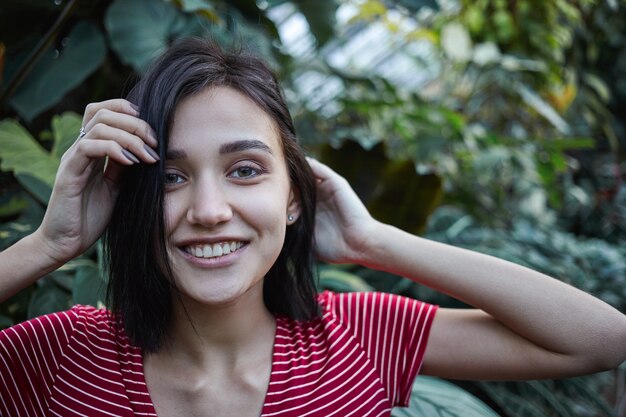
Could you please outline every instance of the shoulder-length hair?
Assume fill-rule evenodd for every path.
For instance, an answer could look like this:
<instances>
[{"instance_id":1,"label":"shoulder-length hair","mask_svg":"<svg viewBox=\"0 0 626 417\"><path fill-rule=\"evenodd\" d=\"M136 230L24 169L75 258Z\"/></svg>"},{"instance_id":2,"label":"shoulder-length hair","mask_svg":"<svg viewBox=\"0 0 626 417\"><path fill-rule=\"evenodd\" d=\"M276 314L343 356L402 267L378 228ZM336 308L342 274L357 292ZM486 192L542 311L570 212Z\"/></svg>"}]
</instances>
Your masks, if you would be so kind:
<instances>
[{"instance_id":1,"label":"shoulder-length hair","mask_svg":"<svg viewBox=\"0 0 626 417\"><path fill-rule=\"evenodd\" d=\"M263 292L265 304L271 313L299 320L307 320L319 315L313 271L314 257L312 249L315 211L315 186L313 174L297 141L293 123L280 88L275 77L261 59L245 53L224 51L212 41L190 38L174 44L153 65L129 93L128 100L139 106L141 116L155 131L158 141L159 164L138 164L126 169L110 223L105 233L104 245L109 271L108 301L112 312L123 325L132 343L148 352L155 352L161 347L172 313L172 297L179 296L172 274L167 252L164 215L164 164L173 117L178 104L185 98L211 87L223 86L235 89L252 100L273 119L279 131L292 187L301 200L301 215L295 223L287 227L285 240L279 256L265 277Z\"/></svg>"}]
</instances>

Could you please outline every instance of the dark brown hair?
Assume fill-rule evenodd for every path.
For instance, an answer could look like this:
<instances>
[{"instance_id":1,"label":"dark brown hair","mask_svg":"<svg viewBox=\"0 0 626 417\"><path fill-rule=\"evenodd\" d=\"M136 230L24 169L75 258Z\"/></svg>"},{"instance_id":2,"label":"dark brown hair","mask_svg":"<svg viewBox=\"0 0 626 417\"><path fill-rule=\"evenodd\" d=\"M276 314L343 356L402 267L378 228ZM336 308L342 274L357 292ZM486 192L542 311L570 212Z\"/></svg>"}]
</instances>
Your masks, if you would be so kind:
<instances>
[{"instance_id":1,"label":"dark brown hair","mask_svg":"<svg viewBox=\"0 0 626 417\"><path fill-rule=\"evenodd\" d=\"M279 131L291 183L300 199L302 212L297 222L288 227L282 250L264 279L264 301L268 309L274 314L301 320L311 319L319 313L313 272L314 260L312 248L315 211L315 186L312 172L297 141L293 123L280 88L275 77L262 60L248 53L223 51L215 42L194 38L176 42L158 59L130 92L128 99L139 106L141 118L150 124L156 133L161 162L157 164L137 164L127 169L110 223L105 234L105 251L110 277L108 292L109 304L113 313L119 318L133 343L148 352L157 351L161 346L171 315L172 295L177 296L176 285L173 281L166 248L163 201L164 164L173 117L178 104L185 98L211 87L224 86L235 89L251 99L273 119Z\"/></svg>"}]
</instances>

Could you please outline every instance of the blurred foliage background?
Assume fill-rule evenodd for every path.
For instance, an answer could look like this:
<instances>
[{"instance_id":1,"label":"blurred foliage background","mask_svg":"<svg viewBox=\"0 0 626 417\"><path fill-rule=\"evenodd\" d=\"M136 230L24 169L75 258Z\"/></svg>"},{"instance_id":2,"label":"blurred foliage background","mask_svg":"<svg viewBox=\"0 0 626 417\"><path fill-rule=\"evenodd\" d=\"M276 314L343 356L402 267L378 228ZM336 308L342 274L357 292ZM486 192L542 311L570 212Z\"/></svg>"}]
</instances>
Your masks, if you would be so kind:
<instances>
[{"instance_id":1,"label":"blurred foliage background","mask_svg":"<svg viewBox=\"0 0 626 417\"><path fill-rule=\"evenodd\" d=\"M377 218L429 238L492 254L540 270L592 293L625 312L626 308L626 18L626 4L618 0L324 0L168 0L2 0L0 15L0 248L5 248L35 229L42 218L61 155L76 138L85 104L124 95L136 75L173 40L191 35L212 37L227 45L243 45L266 58L279 74L302 142L308 150L347 177ZM410 409L395 411L394 416L626 416L626 367L610 372L568 380L495 383L454 382L422 377L417 379ZM92 250L0 305L0 328L77 303L102 305L105 282L98 244ZM403 279L353 266L320 265L320 287L341 291L385 290L448 306L460 303Z\"/></svg>"}]
</instances>

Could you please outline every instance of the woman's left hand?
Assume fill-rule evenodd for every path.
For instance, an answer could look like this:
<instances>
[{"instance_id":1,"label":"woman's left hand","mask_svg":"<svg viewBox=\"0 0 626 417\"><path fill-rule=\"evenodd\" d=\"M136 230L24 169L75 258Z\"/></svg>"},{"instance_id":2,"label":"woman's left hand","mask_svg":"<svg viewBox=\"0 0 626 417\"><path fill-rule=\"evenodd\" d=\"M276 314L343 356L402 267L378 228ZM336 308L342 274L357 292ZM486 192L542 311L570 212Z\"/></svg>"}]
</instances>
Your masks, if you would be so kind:
<instances>
[{"instance_id":1,"label":"woman's left hand","mask_svg":"<svg viewBox=\"0 0 626 417\"><path fill-rule=\"evenodd\" d=\"M333 263L363 263L367 258L366 254L375 242L373 236L375 227L378 222L374 220L347 181L329 167L314 159L307 158L315 176L317 195L315 232L315 251L320 260Z\"/></svg>"}]
</instances>

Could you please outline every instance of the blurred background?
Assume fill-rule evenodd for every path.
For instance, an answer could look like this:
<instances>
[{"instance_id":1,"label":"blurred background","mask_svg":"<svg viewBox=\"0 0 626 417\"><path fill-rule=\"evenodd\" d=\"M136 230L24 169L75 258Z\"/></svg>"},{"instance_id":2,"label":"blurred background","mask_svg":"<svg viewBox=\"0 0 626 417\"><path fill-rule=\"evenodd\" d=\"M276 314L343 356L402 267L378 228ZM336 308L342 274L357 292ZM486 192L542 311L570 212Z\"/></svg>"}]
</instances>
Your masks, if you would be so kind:
<instances>
[{"instance_id":1,"label":"blurred background","mask_svg":"<svg viewBox=\"0 0 626 417\"><path fill-rule=\"evenodd\" d=\"M34 230L41 221L61 156L77 135L86 103L123 96L149 62L173 41L184 36L212 37L225 45L251 50L265 58L279 75L304 148L348 178L376 218L426 237L491 254L540 270L600 297L623 312L626 306L626 2L615 0L308 0L296 1L274 0L1 0L0 13L0 250ZM497 383L448 381L422 377L416 380L411 408L394 412L395 416L453 416L556 417L626 416L626 365L616 370L588 377L563 380ZM0 328L77 303L103 306L105 275L98 243L90 251L0 305ZM451 307L461 304L405 279L351 266L320 265L320 287L341 291L388 291Z\"/></svg>"}]
</instances>

